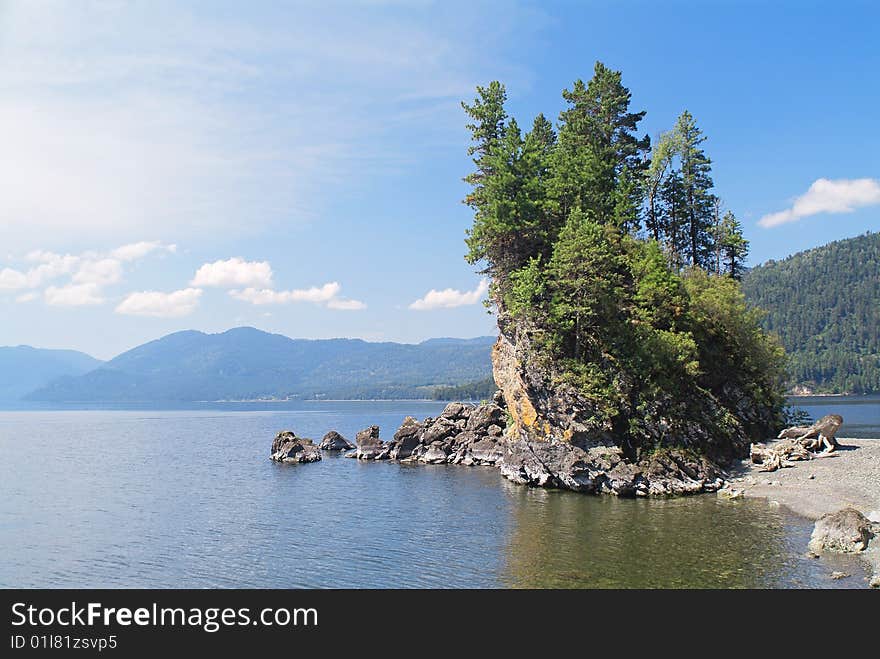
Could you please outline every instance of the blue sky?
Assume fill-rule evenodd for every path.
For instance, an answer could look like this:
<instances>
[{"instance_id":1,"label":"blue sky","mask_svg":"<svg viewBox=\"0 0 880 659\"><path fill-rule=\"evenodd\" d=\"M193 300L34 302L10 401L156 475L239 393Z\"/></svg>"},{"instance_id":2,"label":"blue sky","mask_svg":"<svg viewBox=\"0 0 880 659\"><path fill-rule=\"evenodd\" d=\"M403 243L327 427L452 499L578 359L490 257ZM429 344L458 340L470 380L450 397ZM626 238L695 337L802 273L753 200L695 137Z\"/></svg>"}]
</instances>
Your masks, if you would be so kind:
<instances>
[{"instance_id":1,"label":"blue sky","mask_svg":"<svg viewBox=\"0 0 880 659\"><path fill-rule=\"evenodd\" d=\"M0 238L0 344L77 348L104 358L172 331L191 328L217 332L241 324L308 339L341 336L413 342L436 336L493 334L494 322L482 306L481 278L463 261L463 234L470 221L462 178L470 169L461 100L472 98L474 86L498 78L508 86L510 112L525 126L538 111L554 117L563 108L559 92L579 77L588 78L596 59L622 71L636 109L647 109L643 131L655 137L688 108L706 133L718 193L744 223L755 263L880 228L880 139L872 124L880 99L879 8L871 2L485 2L374 1L277 3L12 1L0 3Z\"/></svg>"}]
</instances>

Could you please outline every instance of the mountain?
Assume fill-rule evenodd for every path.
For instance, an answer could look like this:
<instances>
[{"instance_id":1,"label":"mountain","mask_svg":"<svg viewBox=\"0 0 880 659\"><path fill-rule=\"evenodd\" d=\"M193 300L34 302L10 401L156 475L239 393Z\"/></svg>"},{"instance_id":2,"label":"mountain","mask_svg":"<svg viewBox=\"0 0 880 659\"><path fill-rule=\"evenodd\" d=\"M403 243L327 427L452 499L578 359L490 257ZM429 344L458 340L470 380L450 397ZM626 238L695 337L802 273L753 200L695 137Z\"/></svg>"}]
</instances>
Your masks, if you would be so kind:
<instances>
[{"instance_id":1,"label":"mountain","mask_svg":"<svg viewBox=\"0 0 880 659\"><path fill-rule=\"evenodd\" d=\"M770 261L749 271L743 279L743 289L749 301L768 312L763 326L778 334L789 356L790 385L798 390L828 393L867 393L880 391L880 233L869 233L793 255L781 261Z\"/></svg>"},{"instance_id":2,"label":"mountain","mask_svg":"<svg viewBox=\"0 0 880 659\"><path fill-rule=\"evenodd\" d=\"M12 401L19 400L28 393L62 376L76 376L98 368L102 362L84 353L70 350L60 350L40 349L22 345L14 347L0 347L0 401Z\"/></svg>"},{"instance_id":3,"label":"mountain","mask_svg":"<svg viewBox=\"0 0 880 659\"><path fill-rule=\"evenodd\" d=\"M249 328L237 328L217 334L188 331L175 333L137 347L116 357L92 372L75 377L64 377L32 393L28 400L54 402L112 402L199 401L300 398L428 398L436 387L480 380L491 374L490 351L494 338L429 340L421 344L374 343L356 339L307 340L290 338Z\"/></svg>"}]
</instances>

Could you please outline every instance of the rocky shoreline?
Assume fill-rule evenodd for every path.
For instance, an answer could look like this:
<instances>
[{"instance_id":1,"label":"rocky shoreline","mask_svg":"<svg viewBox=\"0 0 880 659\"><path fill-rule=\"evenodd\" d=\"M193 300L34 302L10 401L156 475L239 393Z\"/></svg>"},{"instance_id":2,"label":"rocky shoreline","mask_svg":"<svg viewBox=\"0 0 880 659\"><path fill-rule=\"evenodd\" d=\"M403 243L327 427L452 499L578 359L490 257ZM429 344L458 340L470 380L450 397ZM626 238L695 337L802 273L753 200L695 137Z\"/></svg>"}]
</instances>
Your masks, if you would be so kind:
<instances>
[{"instance_id":1,"label":"rocky shoreline","mask_svg":"<svg viewBox=\"0 0 880 659\"><path fill-rule=\"evenodd\" d=\"M380 440L380 427L373 425L358 432L353 445L335 431L328 433L319 445L288 430L278 434L272 443L271 456L274 461L302 463L320 460L321 450L351 450L345 456L361 460L392 460L415 463L497 467L504 477L519 484L564 489L593 494L609 494L627 497L683 495L718 491L724 484L725 473L710 461L700 456L674 451L658 452L636 463L628 461L620 448L609 441L585 446L576 441L532 440L511 434L504 398L498 393L491 402L481 404L449 403L439 416L420 420L407 416L390 441Z\"/></svg>"}]
</instances>

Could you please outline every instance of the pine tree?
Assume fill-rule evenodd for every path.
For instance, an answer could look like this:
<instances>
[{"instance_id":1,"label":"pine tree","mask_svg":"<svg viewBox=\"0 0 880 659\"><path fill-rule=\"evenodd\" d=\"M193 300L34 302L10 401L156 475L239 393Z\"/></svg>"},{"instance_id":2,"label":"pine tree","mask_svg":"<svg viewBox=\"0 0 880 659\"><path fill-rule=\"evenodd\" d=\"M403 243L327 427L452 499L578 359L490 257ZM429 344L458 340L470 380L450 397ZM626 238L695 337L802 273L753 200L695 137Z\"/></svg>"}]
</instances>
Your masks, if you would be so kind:
<instances>
[{"instance_id":1,"label":"pine tree","mask_svg":"<svg viewBox=\"0 0 880 659\"><path fill-rule=\"evenodd\" d=\"M673 170L665 178L660 189L657 213L657 221L663 232L663 239L671 264L679 270L683 267L688 237L686 223L686 202L683 178L678 170Z\"/></svg>"},{"instance_id":2,"label":"pine tree","mask_svg":"<svg viewBox=\"0 0 880 659\"><path fill-rule=\"evenodd\" d=\"M685 204L688 238L684 255L692 267L704 267L711 259L712 195L710 191L714 185L711 176L711 161L700 146L706 139L702 132L697 126L693 117L687 110L679 116L675 129L677 134Z\"/></svg>"},{"instance_id":3,"label":"pine tree","mask_svg":"<svg viewBox=\"0 0 880 659\"><path fill-rule=\"evenodd\" d=\"M662 218L662 214L659 208L661 196L661 189L672 166L672 163L677 151L676 137L674 132L667 132L662 134L653 149L650 162L645 175L646 201L647 199L646 227L649 233L656 241L660 241L665 232L665 228Z\"/></svg>"},{"instance_id":4,"label":"pine tree","mask_svg":"<svg viewBox=\"0 0 880 659\"><path fill-rule=\"evenodd\" d=\"M559 329L563 339L563 353L578 359L591 351L593 341L615 323L625 279L626 266L615 228L601 225L589 219L585 212L575 209L570 215L557 240L549 267L550 290L552 297L552 311L551 322Z\"/></svg>"},{"instance_id":5,"label":"pine tree","mask_svg":"<svg viewBox=\"0 0 880 659\"><path fill-rule=\"evenodd\" d=\"M621 195L628 197L631 191L618 193L621 174L626 170L630 172L628 186L640 177L647 166L646 154L651 145L648 136L640 138L634 134L645 112L630 113L631 92L622 85L621 73L610 69L597 61L592 79L587 83L577 79L571 90L563 90L563 97L570 106L561 113L558 144L553 161L554 182L551 190L557 215L567 219L572 209L578 208L592 215L599 224L611 223L622 216L617 211Z\"/></svg>"},{"instance_id":6,"label":"pine tree","mask_svg":"<svg viewBox=\"0 0 880 659\"><path fill-rule=\"evenodd\" d=\"M720 250L723 260L723 266L727 274L735 279L741 279L745 268L745 261L748 255L749 243L743 236L742 225L732 212L728 211L721 220L719 234Z\"/></svg>"}]
</instances>

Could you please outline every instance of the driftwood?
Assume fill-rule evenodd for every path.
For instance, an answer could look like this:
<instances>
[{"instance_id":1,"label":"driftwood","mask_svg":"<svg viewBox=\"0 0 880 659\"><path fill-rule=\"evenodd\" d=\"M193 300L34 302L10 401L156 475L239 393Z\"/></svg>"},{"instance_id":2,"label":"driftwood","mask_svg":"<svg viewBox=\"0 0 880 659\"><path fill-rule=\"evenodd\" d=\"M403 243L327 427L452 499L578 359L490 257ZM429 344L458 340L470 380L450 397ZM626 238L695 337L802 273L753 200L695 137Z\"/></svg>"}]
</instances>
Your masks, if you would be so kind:
<instances>
[{"instance_id":1,"label":"driftwood","mask_svg":"<svg viewBox=\"0 0 880 659\"><path fill-rule=\"evenodd\" d=\"M807 447L814 449L824 445L826 452L832 452L837 446L835 436L844 421L841 415L831 414L823 417L810 426L798 426L785 429L779 434L778 439L788 438L800 441L813 440Z\"/></svg>"},{"instance_id":2,"label":"driftwood","mask_svg":"<svg viewBox=\"0 0 880 659\"><path fill-rule=\"evenodd\" d=\"M779 441L769 446L758 444L751 444L750 456L752 463L763 465L759 471L772 471L789 466L792 461L810 460L815 457L826 457L838 447L835 436L843 422L843 418L839 415L833 414L824 416L811 426L798 426L785 429L778 436ZM824 447L823 451L817 456L812 452Z\"/></svg>"}]
</instances>

